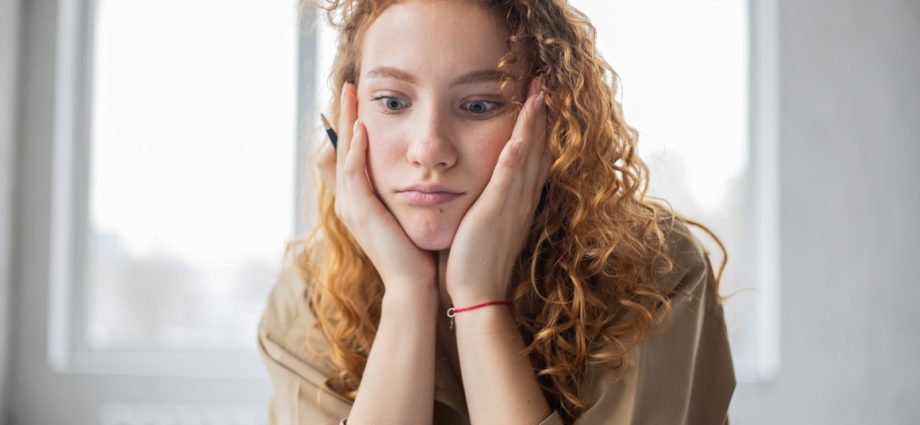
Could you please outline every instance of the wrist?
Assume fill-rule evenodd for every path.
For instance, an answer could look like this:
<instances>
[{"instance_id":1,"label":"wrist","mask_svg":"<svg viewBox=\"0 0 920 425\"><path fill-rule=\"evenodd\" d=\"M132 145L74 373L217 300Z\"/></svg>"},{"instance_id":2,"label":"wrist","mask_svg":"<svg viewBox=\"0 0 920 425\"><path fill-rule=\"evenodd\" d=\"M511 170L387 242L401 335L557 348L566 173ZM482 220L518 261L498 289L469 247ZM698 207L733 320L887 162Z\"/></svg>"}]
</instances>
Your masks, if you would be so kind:
<instances>
[{"instance_id":1,"label":"wrist","mask_svg":"<svg viewBox=\"0 0 920 425\"><path fill-rule=\"evenodd\" d=\"M451 295L452 307L456 309L465 308L484 303L496 301L509 301L510 299L507 295L494 292L482 291L484 292L463 292L456 295L457 296Z\"/></svg>"},{"instance_id":2,"label":"wrist","mask_svg":"<svg viewBox=\"0 0 920 425\"><path fill-rule=\"evenodd\" d=\"M403 314L432 314L436 313L438 305L438 292L436 287L426 285L412 284L405 285L389 285L385 291L382 301L382 308L383 312L391 311Z\"/></svg>"},{"instance_id":3,"label":"wrist","mask_svg":"<svg viewBox=\"0 0 920 425\"><path fill-rule=\"evenodd\" d=\"M514 332L515 328L509 305L502 303L487 305L460 312L454 311L453 318L450 319L451 323L451 328L457 328L458 335L461 332L467 335L504 335ZM477 304L470 307L479 306Z\"/></svg>"}]
</instances>

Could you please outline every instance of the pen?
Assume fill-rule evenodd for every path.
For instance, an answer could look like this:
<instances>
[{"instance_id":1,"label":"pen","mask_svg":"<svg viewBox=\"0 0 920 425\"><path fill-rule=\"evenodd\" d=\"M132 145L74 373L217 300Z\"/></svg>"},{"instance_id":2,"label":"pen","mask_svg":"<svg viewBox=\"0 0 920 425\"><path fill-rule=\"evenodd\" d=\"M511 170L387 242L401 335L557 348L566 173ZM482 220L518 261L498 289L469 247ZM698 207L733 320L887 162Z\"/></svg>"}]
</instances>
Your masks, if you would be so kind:
<instances>
[{"instance_id":1,"label":"pen","mask_svg":"<svg viewBox=\"0 0 920 425\"><path fill-rule=\"evenodd\" d=\"M320 112L321 119L334 150L338 149L337 148L337 135L328 121L324 115Z\"/></svg>"}]
</instances>

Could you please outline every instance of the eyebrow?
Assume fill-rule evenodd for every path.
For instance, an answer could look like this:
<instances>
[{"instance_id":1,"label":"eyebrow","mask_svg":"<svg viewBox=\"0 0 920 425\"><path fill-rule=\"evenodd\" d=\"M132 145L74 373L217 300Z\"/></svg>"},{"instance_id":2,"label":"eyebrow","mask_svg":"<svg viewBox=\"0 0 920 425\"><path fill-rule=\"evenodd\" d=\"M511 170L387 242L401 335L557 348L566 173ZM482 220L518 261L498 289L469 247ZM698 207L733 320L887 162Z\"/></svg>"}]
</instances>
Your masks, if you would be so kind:
<instances>
[{"instance_id":1,"label":"eyebrow","mask_svg":"<svg viewBox=\"0 0 920 425\"><path fill-rule=\"evenodd\" d=\"M473 71L460 76L450 83L451 88L461 85L482 82L498 82L506 73L493 69ZM378 67L368 72L367 77L390 78L396 79L416 85L418 84L418 79L407 71L391 67Z\"/></svg>"}]
</instances>

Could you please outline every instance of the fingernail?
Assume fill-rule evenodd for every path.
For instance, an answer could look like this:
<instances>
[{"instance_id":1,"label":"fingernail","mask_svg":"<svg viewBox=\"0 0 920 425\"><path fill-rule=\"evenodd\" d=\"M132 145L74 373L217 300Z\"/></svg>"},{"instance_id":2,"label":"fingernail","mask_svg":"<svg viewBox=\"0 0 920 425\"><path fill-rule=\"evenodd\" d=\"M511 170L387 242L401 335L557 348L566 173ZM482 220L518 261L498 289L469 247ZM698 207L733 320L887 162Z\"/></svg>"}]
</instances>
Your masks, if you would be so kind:
<instances>
[{"instance_id":1,"label":"fingernail","mask_svg":"<svg viewBox=\"0 0 920 425\"><path fill-rule=\"evenodd\" d=\"M358 119L354 122L353 131L353 136L357 134L360 128Z\"/></svg>"}]
</instances>

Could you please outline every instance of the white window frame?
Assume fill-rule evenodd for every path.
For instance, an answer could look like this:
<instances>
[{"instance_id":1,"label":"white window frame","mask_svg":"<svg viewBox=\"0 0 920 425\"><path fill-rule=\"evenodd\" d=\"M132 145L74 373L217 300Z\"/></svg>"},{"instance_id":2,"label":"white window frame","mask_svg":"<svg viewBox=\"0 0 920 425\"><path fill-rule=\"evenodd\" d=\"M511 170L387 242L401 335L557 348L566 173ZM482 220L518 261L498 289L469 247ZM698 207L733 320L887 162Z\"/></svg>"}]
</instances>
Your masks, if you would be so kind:
<instances>
[{"instance_id":1,"label":"white window frame","mask_svg":"<svg viewBox=\"0 0 920 425\"><path fill-rule=\"evenodd\" d=\"M89 189L90 128L92 107L95 0L61 0L59 4L57 65L55 74L54 153L52 170L51 251L49 262L49 334L48 361L54 369L62 372L100 374L232 378L267 378L257 352L172 352L158 351L125 353L121 352L95 352L87 349L79 336L83 331L80 296L84 288L85 244L88 215ZM310 104L302 99L312 99L312 70L300 70L298 107L309 108ZM311 37L302 39L298 46L301 55L310 55L315 48Z\"/></svg>"},{"instance_id":2,"label":"white window frame","mask_svg":"<svg viewBox=\"0 0 920 425\"><path fill-rule=\"evenodd\" d=\"M737 364L738 381L744 383L763 383L774 380L778 375L781 363L780 314L781 269L780 258L780 202L779 125L779 25L778 0L749 0L750 44L750 130L750 186L752 194L752 228L750 233L754 242L754 269L749 275L755 280L758 290L757 335L759 349L751 364Z\"/></svg>"},{"instance_id":3,"label":"white window frame","mask_svg":"<svg viewBox=\"0 0 920 425\"><path fill-rule=\"evenodd\" d=\"M81 275L81 241L87 217L88 170L85 166L90 150L89 137L93 17L94 0L51 0L31 3L22 8L22 73L20 81L18 149L15 181L17 197L12 254L13 328L10 352L9 384L13 419L20 423L100 423L104 417L124 413L133 417L176 417L176 412L228 412L227 423L238 417L256 418L255 423L266 423L271 384L257 352L92 352L78 344L80 306L73 301L82 284L72 277ZM298 45L298 117L313 116L314 68L308 65L316 49L312 21L317 14L308 8L303 12ZM304 124L298 125L297 162L302 162ZM299 226L299 206L292 214ZM296 0L291 0L292 10L298 10ZM252 343L255 347L257 335L253 333ZM298 166L298 178L304 167Z\"/></svg>"},{"instance_id":4,"label":"white window frame","mask_svg":"<svg viewBox=\"0 0 920 425\"><path fill-rule=\"evenodd\" d=\"M18 70L19 66L20 20L21 8L18 0L0 0L0 406L4 406L9 392L6 383L10 374L8 367L11 363L11 314L13 290L12 286L13 226L14 205L13 201L15 168L14 158L17 129L16 116L20 77ZM0 422L4 422L4 417L0 413Z\"/></svg>"}]
</instances>

